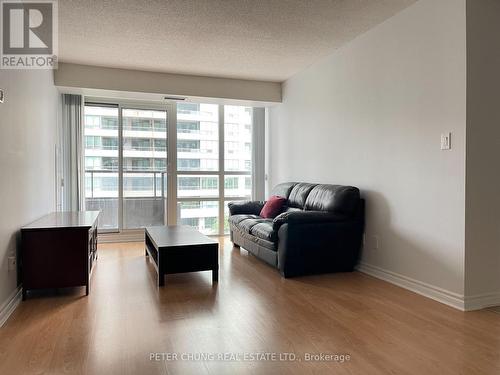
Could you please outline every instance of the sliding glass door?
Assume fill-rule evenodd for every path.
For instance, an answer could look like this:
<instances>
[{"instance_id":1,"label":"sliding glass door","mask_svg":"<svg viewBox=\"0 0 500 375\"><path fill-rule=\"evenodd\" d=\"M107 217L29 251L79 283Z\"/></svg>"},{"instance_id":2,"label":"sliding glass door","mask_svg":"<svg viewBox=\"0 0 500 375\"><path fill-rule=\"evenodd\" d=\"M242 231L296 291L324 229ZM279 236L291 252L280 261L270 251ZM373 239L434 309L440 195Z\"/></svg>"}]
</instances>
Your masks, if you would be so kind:
<instances>
[{"instance_id":1,"label":"sliding glass door","mask_svg":"<svg viewBox=\"0 0 500 375\"><path fill-rule=\"evenodd\" d=\"M195 227L205 234L219 234L219 173L220 169L219 162L219 106L214 104L178 103L177 108L177 190L177 221L181 224Z\"/></svg>"},{"instance_id":2,"label":"sliding glass door","mask_svg":"<svg viewBox=\"0 0 500 375\"><path fill-rule=\"evenodd\" d=\"M161 225L165 224L167 180L167 110L149 110L129 108L121 108L122 125L122 146L123 196L123 229L134 229L148 226Z\"/></svg>"},{"instance_id":3,"label":"sliding glass door","mask_svg":"<svg viewBox=\"0 0 500 375\"><path fill-rule=\"evenodd\" d=\"M224 234L230 233L227 222L228 213L227 202L236 200L250 199L252 195L252 159L253 139L252 135L253 119L251 107L235 106L224 106L224 170L223 183L224 189L223 193L225 201L224 204L224 211L223 230Z\"/></svg>"},{"instance_id":4,"label":"sliding glass door","mask_svg":"<svg viewBox=\"0 0 500 375\"><path fill-rule=\"evenodd\" d=\"M124 229L135 229L153 225L162 225L166 223L167 201L167 145L168 113L173 111L171 106L160 109L137 106L124 106L116 104L102 104L86 103L84 111L85 196L86 210L101 210L100 227L102 231L118 231Z\"/></svg>"},{"instance_id":5,"label":"sliding glass door","mask_svg":"<svg viewBox=\"0 0 500 375\"><path fill-rule=\"evenodd\" d=\"M213 235L227 233L227 203L232 200L249 199L252 193L252 107L191 103L180 103L162 106L148 105L133 106L119 103L110 105L87 103L85 107L85 195L86 209L100 209L102 213L100 224L102 230L117 231L135 229L153 225L180 224L196 227L203 233Z\"/></svg>"},{"instance_id":6,"label":"sliding glass door","mask_svg":"<svg viewBox=\"0 0 500 375\"><path fill-rule=\"evenodd\" d=\"M119 167L119 110L117 106L97 105L86 105L84 111L84 128L85 204L86 210L101 210L99 225L101 230L110 231L119 230L119 202L120 198Z\"/></svg>"}]
</instances>

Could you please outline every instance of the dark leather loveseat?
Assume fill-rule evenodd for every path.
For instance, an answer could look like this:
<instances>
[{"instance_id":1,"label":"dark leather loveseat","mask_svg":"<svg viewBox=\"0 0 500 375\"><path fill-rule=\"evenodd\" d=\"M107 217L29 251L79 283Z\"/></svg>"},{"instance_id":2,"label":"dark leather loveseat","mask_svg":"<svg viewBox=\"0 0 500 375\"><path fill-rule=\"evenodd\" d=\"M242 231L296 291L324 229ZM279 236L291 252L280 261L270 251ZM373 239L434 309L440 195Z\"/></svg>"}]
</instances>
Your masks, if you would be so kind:
<instances>
[{"instance_id":1,"label":"dark leather loveseat","mask_svg":"<svg viewBox=\"0 0 500 375\"><path fill-rule=\"evenodd\" d=\"M290 277L308 274L347 271L352 271L358 260L361 246L364 227L364 200L360 198L359 188L348 186L289 182L277 185L270 194L287 198L284 211L273 219L265 219L259 216L261 210L265 202L251 201L232 202L228 204L230 213L229 220L231 241L237 246L241 246L259 258L278 269L284 277Z\"/></svg>"}]
</instances>

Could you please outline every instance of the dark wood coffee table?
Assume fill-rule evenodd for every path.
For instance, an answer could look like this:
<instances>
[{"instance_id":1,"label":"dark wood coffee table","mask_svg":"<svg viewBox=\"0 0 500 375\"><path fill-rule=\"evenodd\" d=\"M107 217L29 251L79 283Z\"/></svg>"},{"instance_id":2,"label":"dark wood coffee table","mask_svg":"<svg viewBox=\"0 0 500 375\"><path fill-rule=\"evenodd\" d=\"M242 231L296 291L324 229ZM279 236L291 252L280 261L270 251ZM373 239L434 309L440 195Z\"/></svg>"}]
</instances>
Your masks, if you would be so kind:
<instances>
[{"instance_id":1,"label":"dark wood coffee table","mask_svg":"<svg viewBox=\"0 0 500 375\"><path fill-rule=\"evenodd\" d=\"M190 226L157 226L145 228L145 254L152 259L158 274L158 286L164 286L166 273L167 274L202 271L207 270L212 270L212 282L218 281L218 242L209 238Z\"/></svg>"}]
</instances>

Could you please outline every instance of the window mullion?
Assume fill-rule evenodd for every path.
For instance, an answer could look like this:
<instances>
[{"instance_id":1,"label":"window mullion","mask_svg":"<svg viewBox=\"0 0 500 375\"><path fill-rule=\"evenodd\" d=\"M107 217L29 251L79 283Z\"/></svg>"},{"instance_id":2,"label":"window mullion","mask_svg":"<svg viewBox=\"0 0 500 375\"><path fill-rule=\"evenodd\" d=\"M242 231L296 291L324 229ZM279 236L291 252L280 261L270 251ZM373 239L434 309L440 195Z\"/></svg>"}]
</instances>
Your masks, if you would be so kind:
<instances>
[{"instance_id":1,"label":"window mullion","mask_svg":"<svg viewBox=\"0 0 500 375\"><path fill-rule=\"evenodd\" d=\"M224 153L225 148L224 143L224 105L219 105L219 117L218 115L219 123L219 185L219 236L224 234L224 172L224 158L225 160Z\"/></svg>"},{"instance_id":2,"label":"window mullion","mask_svg":"<svg viewBox=\"0 0 500 375\"><path fill-rule=\"evenodd\" d=\"M124 210L123 208L124 204L123 199L123 116L122 112L123 108L120 104L118 107L118 230L121 232L123 229L124 224L123 215Z\"/></svg>"},{"instance_id":3,"label":"window mullion","mask_svg":"<svg viewBox=\"0 0 500 375\"><path fill-rule=\"evenodd\" d=\"M167 195L167 221L168 225L174 225L180 222L180 218L177 217L177 176L178 172L177 167L177 105L176 104L168 105L167 116Z\"/></svg>"}]
</instances>

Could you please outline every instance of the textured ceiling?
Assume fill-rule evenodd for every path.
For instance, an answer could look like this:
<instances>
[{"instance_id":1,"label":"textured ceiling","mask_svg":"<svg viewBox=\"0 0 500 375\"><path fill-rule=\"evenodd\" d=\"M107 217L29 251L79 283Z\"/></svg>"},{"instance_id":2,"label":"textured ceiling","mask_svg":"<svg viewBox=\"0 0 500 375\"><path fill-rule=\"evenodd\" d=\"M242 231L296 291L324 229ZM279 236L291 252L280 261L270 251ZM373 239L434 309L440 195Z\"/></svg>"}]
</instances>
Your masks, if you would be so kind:
<instances>
[{"instance_id":1,"label":"textured ceiling","mask_svg":"<svg viewBox=\"0 0 500 375\"><path fill-rule=\"evenodd\" d=\"M83 64L175 73L277 81L283 81L357 36L385 20L417 0L197 0L98 0L59 0L59 61Z\"/></svg>"}]
</instances>

